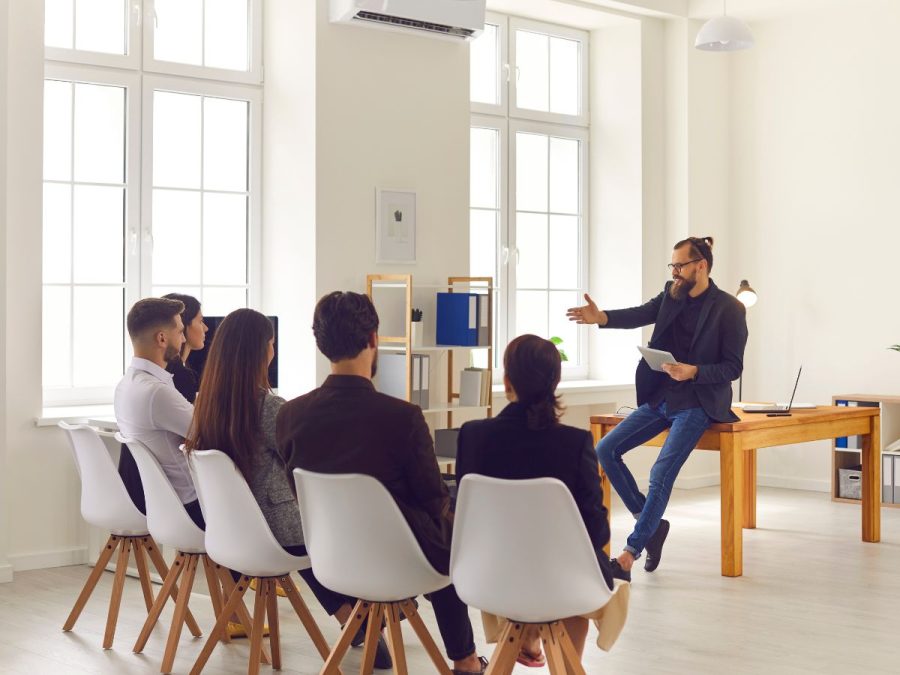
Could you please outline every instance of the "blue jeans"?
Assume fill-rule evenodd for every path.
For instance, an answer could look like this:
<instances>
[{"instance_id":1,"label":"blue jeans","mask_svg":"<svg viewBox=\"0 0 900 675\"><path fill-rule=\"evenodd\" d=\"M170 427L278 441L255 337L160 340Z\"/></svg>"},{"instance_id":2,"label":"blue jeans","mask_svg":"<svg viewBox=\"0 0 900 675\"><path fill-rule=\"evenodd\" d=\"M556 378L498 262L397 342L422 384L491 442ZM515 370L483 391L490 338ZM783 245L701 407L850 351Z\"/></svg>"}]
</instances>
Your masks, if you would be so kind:
<instances>
[{"instance_id":1,"label":"blue jeans","mask_svg":"<svg viewBox=\"0 0 900 675\"><path fill-rule=\"evenodd\" d=\"M657 406L643 405L633 412L601 439L596 448L599 461L610 482L629 510L637 519L633 532L628 538L625 549L638 558L657 528L664 513L677 475L709 424L710 419L702 408L691 408L668 415L664 401ZM649 489L646 496L640 492L633 476L623 461L624 454L650 440L668 428L670 432L650 472Z\"/></svg>"}]
</instances>

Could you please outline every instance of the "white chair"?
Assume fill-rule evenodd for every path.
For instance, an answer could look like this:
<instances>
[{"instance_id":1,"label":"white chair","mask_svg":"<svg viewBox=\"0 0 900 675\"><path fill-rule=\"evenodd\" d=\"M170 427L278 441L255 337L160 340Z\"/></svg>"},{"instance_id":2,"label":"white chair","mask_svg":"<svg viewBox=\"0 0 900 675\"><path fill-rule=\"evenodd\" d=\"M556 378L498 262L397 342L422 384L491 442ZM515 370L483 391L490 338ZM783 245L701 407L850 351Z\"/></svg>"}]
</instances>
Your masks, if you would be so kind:
<instances>
[{"instance_id":1,"label":"white chair","mask_svg":"<svg viewBox=\"0 0 900 675\"><path fill-rule=\"evenodd\" d=\"M451 551L450 575L459 597L468 605L510 620L499 639L488 671L491 675L511 673L520 649L525 626L531 624L539 627L551 674L584 673L580 658L562 624L561 619L591 613L605 606L612 596L602 574L581 516L568 488L558 479L503 480L472 474L464 477L459 487Z\"/></svg>"},{"instance_id":2,"label":"white chair","mask_svg":"<svg viewBox=\"0 0 900 675\"><path fill-rule=\"evenodd\" d=\"M267 612L270 630L271 664L276 670L281 668L278 614L276 588L280 584L324 661L328 654L328 645L290 576L290 571L310 568L308 556L299 557L287 553L274 537L246 481L231 459L219 450L190 451L189 464L206 522L205 541L207 554L220 564L237 571L242 575L228 599L191 672L196 675L202 671L218 640L224 633L228 619L240 605L252 578L258 579L252 623L249 632L251 649L248 671L251 675L258 673L260 660L263 656L262 643L264 620Z\"/></svg>"},{"instance_id":3,"label":"white chair","mask_svg":"<svg viewBox=\"0 0 900 675\"><path fill-rule=\"evenodd\" d=\"M154 540L149 534L145 516L138 511L129 497L105 444L94 428L84 425L75 425L59 422L58 426L64 430L70 442L82 486L81 511L84 521L110 532L111 534L63 627L64 632L72 630L104 570L115 552L119 550L103 643L104 650L112 647L130 553L133 550L147 612L151 610L154 600L145 553L149 556L161 577L166 578L168 569ZM200 631L193 617L187 614L188 624L192 631Z\"/></svg>"},{"instance_id":4,"label":"white chair","mask_svg":"<svg viewBox=\"0 0 900 675\"><path fill-rule=\"evenodd\" d=\"M161 667L163 673L171 672L185 618L197 568L202 564L212 604L217 618L221 613L223 604L222 587L228 592L233 589L234 583L228 570L210 559L205 550L205 533L192 520L152 452L141 442L116 434L116 440L128 446L138 467L146 501L148 529L157 542L175 548L177 552L175 559L133 649L135 653L141 653L171 593L177 593L173 618ZM238 612L244 624L250 626L250 616L242 601L238 606ZM175 585L180 577L183 583L180 589ZM200 631L192 632L193 637L200 637Z\"/></svg>"},{"instance_id":5,"label":"white chair","mask_svg":"<svg viewBox=\"0 0 900 675\"><path fill-rule=\"evenodd\" d=\"M388 642L397 675L408 673L400 623L400 611L404 613L440 674L452 675L444 658L417 612L413 597L442 589L450 584L450 579L436 571L427 560L401 512L386 488L374 478L359 474L322 474L296 468L293 473L303 522L304 537L317 579L325 586L337 592L359 599L320 675L335 674L363 620L368 619L361 673L371 673L383 614L386 618L389 637Z\"/></svg>"}]
</instances>

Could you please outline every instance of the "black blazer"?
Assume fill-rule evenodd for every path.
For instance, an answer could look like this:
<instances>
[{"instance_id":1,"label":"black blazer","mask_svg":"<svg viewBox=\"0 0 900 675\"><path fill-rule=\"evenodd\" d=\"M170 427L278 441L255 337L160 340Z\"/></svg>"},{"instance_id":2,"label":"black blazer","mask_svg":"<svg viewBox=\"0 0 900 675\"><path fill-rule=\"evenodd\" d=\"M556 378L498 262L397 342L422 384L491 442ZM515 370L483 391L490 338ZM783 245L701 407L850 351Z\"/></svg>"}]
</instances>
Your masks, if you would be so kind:
<instances>
[{"instance_id":1,"label":"black blazer","mask_svg":"<svg viewBox=\"0 0 900 675\"><path fill-rule=\"evenodd\" d=\"M321 387L283 405L276 418L276 437L278 450L284 459L289 473L297 467L323 473L362 473L378 479L388 490L398 505L429 562L441 573L448 574L452 524L450 518L449 494L441 478L430 433L420 408L402 400L377 392L369 379L356 376L330 375Z\"/></svg>"},{"instance_id":2,"label":"black blazer","mask_svg":"<svg viewBox=\"0 0 900 675\"><path fill-rule=\"evenodd\" d=\"M601 570L609 587L613 587L610 560L602 549L611 541L607 510L604 506L597 458L590 432L561 424L544 430L531 430L526 427L526 407L518 403L510 403L496 418L471 421L462 425L458 438L456 465L457 482L470 473L505 479L516 480L546 477L557 478L567 486L576 503L596 553Z\"/></svg>"},{"instance_id":3,"label":"black blazer","mask_svg":"<svg viewBox=\"0 0 900 675\"><path fill-rule=\"evenodd\" d=\"M748 335L744 305L733 296L721 290L710 280L709 295L703 304L687 362L698 367L698 372L693 384L700 404L709 417L715 422L736 422L739 418L731 411L732 391L730 384L742 374L744 351ZM645 304L634 308L606 311L608 322L603 328L634 328L655 324L649 347L659 349L667 348L661 344L661 338L684 307L684 303L672 299L668 291L672 282L668 282L663 292ZM636 393L639 406L648 401L663 383L669 375L651 369L645 360L641 358L636 371Z\"/></svg>"}]
</instances>

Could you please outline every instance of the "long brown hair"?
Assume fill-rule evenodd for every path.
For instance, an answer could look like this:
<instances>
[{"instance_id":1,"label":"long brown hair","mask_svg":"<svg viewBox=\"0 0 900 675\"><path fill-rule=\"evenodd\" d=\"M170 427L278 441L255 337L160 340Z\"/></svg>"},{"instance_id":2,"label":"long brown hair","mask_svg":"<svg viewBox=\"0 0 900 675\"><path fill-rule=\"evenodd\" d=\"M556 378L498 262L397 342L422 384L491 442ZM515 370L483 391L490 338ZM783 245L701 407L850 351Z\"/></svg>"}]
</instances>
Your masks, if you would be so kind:
<instances>
[{"instance_id":1,"label":"long brown hair","mask_svg":"<svg viewBox=\"0 0 900 675\"><path fill-rule=\"evenodd\" d=\"M223 451L232 459L245 476L250 476L259 442L262 394L270 390L268 375L268 343L274 336L273 324L266 316L252 309L238 309L226 316L216 330L203 371L191 426L184 444L187 450L214 449Z\"/></svg>"},{"instance_id":2,"label":"long brown hair","mask_svg":"<svg viewBox=\"0 0 900 675\"><path fill-rule=\"evenodd\" d=\"M557 424L563 409L555 392L561 377L561 359L557 347L551 342L533 334L526 334L513 339L506 348L503 359L505 374L513 388L520 403L526 407L528 428L534 430L550 428Z\"/></svg>"}]
</instances>

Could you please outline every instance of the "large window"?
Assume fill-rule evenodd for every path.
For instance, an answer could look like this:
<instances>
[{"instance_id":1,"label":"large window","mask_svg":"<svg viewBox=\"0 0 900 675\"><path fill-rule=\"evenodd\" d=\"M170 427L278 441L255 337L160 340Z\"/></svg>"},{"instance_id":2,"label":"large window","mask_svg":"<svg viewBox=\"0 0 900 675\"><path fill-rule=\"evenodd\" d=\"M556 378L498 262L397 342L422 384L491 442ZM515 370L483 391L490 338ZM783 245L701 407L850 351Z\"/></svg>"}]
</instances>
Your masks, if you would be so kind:
<instances>
[{"instance_id":1,"label":"large window","mask_svg":"<svg viewBox=\"0 0 900 675\"><path fill-rule=\"evenodd\" d=\"M255 302L259 269L260 29L258 0L45 0L45 38L43 286L43 379L45 403L108 402L131 354L123 320L130 304L142 297L178 291L198 296L207 314L221 314Z\"/></svg>"},{"instance_id":2,"label":"large window","mask_svg":"<svg viewBox=\"0 0 900 675\"><path fill-rule=\"evenodd\" d=\"M568 360L564 364L564 377L585 377L587 370L584 330L567 321L564 310L579 303L587 281L587 159L588 127L587 92L588 34L571 29L490 14L484 33L472 44L470 92L472 112L470 210L470 273L494 278L500 289L496 344L503 345L517 335L527 333L560 338Z\"/></svg>"}]
</instances>

